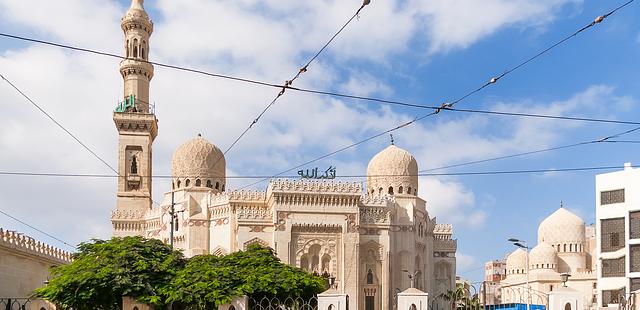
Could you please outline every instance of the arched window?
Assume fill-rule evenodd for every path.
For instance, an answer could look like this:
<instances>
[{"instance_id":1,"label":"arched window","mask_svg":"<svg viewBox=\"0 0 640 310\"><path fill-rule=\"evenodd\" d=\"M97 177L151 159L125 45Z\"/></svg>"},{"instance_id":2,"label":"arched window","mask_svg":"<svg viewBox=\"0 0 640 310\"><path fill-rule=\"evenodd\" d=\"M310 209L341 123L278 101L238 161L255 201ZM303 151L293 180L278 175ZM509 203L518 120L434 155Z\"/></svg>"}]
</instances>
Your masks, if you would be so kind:
<instances>
[{"instance_id":1,"label":"arched window","mask_svg":"<svg viewBox=\"0 0 640 310\"><path fill-rule=\"evenodd\" d=\"M393 195L394 194L393 187L390 186L388 190L388 194L391 195Z\"/></svg>"},{"instance_id":2,"label":"arched window","mask_svg":"<svg viewBox=\"0 0 640 310\"><path fill-rule=\"evenodd\" d=\"M572 310L571 304L570 303L566 303L564 307L564 310Z\"/></svg>"},{"instance_id":3,"label":"arched window","mask_svg":"<svg viewBox=\"0 0 640 310\"><path fill-rule=\"evenodd\" d=\"M573 244L569 244L569 252L572 252L573 251L572 247L573 249Z\"/></svg>"},{"instance_id":4,"label":"arched window","mask_svg":"<svg viewBox=\"0 0 640 310\"><path fill-rule=\"evenodd\" d=\"M381 197L382 196L382 192L383 190L381 186L378 191L378 193Z\"/></svg>"},{"instance_id":5,"label":"arched window","mask_svg":"<svg viewBox=\"0 0 640 310\"><path fill-rule=\"evenodd\" d=\"M131 174L137 174L137 160L135 155L133 156L132 157L130 170Z\"/></svg>"},{"instance_id":6,"label":"arched window","mask_svg":"<svg viewBox=\"0 0 640 310\"><path fill-rule=\"evenodd\" d=\"M403 193L403 188L401 185L398 189L398 193L401 194Z\"/></svg>"},{"instance_id":7,"label":"arched window","mask_svg":"<svg viewBox=\"0 0 640 310\"><path fill-rule=\"evenodd\" d=\"M213 188L211 180L207 180L206 185L208 188Z\"/></svg>"},{"instance_id":8,"label":"arched window","mask_svg":"<svg viewBox=\"0 0 640 310\"><path fill-rule=\"evenodd\" d=\"M222 186L221 191L225 191L225 184L222 184Z\"/></svg>"},{"instance_id":9,"label":"arched window","mask_svg":"<svg viewBox=\"0 0 640 310\"><path fill-rule=\"evenodd\" d=\"M567 250L567 246L565 243L563 246L563 252L566 252Z\"/></svg>"},{"instance_id":10,"label":"arched window","mask_svg":"<svg viewBox=\"0 0 640 310\"><path fill-rule=\"evenodd\" d=\"M126 40L126 44L125 48L126 52L126 57L129 57L130 55L129 40Z\"/></svg>"},{"instance_id":11,"label":"arched window","mask_svg":"<svg viewBox=\"0 0 640 310\"><path fill-rule=\"evenodd\" d=\"M415 304L411 304L411 307L410 305L409 310L417 310L417 308Z\"/></svg>"},{"instance_id":12,"label":"arched window","mask_svg":"<svg viewBox=\"0 0 640 310\"><path fill-rule=\"evenodd\" d=\"M136 305L135 307L134 305L133 310L139 310L139 309ZM44 309L44 308L43 307L43 309Z\"/></svg>"},{"instance_id":13,"label":"arched window","mask_svg":"<svg viewBox=\"0 0 640 310\"><path fill-rule=\"evenodd\" d=\"M189 187L190 185L190 181L188 178L185 182L185 187Z\"/></svg>"},{"instance_id":14,"label":"arched window","mask_svg":"<svg viewBox=\"0 0 640 310\"><path fill-rule=\"evenodd\" d=\"M199 187L200 185L201 187L201 180L200 179L196 179L195 186Z\"/></svg>"},{"instance_id":15,"label":"arched window","mask_svg":"<svg viewBox=\"0 0 640 310\"><path fill-rule=\"evenodd\" d=\"M367 273L367 274L366 278L367 284L373 284L373 273L371 269L369 269Z\"/></svg>"},{"instance_id":16,"label":"arched window","mask_svg":"<svg viewBox=\"0 0 640 310\"><path fill-rule=\"evenodd\" d=\"M332 304L330 304L327 309L328 310L335 310L335 306Z\"/></svg>"},{"instance_id":17,"label":"arched window","mask_svg":"<svg viewBox=\"0 0 640 310\"><path fill-rule=\"evenodd\" d=\"M136 39L134 39L133 44L133 57L138 57L138 40Z\"/></svg>"},{"instance_id":18,"label":"arched window","mask_svg":"<svg viewBox=\"0 0 640 310\"><path fill-rule=\"evenodd\" d=\"M228 310L236 310L234 306L232 305L230 306L229 306Z\"/></svg>"},{"instance_id":19,"label":"arched window","mask_svg":"<svg viewBox=\"0 0 640 310\"><path fill-rule=\"evenodd\" d=\"M146 41L143 40L141 48L141 57L144 59L148 58L147 57L146 52L145 54Z\"/></svg>"},{"instance_id":20,"label":"arched window","mask_svg":"<svg viewBox=\"0 0 640 310\"><path fill-rule=\"evenodd\" d=\"M407 194L411 194L412 192L412 191L411 187L408 187L407 192Z\"/></svg>"},{"instance_id":21,"label":"arched window","mask_svg":"<svg viewBox=\"0 0 640 310\"><path fill-rule=\"evenodd\" d=\"M177 188L180 188L181 184L181 182L179 179L177 182Z\"/></svg>"},{"instance_id":22,"label":"arched window","mask_svg":"<svg viewBox=\"0 0 640 310\"><path fill-rule=\"evenodd\" d=\"M219 182L216 182L215 189L219 189L219 184L220 186Z\"/></svg>"}]
</instances>

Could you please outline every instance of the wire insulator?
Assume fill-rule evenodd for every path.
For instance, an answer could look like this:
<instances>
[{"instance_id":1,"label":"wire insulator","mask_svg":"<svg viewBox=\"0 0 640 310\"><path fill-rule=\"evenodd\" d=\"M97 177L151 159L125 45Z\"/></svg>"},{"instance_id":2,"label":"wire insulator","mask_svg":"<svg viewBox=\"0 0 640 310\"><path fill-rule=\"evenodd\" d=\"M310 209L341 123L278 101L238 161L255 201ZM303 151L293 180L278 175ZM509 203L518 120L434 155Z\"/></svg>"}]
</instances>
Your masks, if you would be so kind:
<instances>
[{"instance_id":1,"label":"wire insulator","mask_svg":"<svg viewBox=\"0 0 640 310\"><path fill-rule=\"evenodd\" d=\"M605 15L601 15L597 17L594 21L594 23L599 23L603 21L605 17L603 16Z\"/></svg>"},{"instance_id":2,"label":"wire insulator","mask_svg":"<svg viewBox=\"0 0 640 310\"><path fill-rule=\"evenodd\" d=\"M495 84L498 80L498 78L497 77L493 77L489 82L491 84Z\"/></svg>"}]
</instances>

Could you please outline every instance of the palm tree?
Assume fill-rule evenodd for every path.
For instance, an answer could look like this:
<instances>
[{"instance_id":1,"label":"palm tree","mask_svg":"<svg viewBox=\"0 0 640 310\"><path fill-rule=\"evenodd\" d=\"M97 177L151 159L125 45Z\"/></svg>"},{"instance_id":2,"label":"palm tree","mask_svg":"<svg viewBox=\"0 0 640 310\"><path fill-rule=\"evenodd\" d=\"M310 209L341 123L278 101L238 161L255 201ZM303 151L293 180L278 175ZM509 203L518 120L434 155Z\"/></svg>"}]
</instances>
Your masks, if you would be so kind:
<instances>
[{"instance_id":1,"label":"palm tree","mask_svg":"<svg viewBox=\"0 0 640 310\"><path fill-rule=\"evenodd\" d=\"M465 304L463 302L465 298L466 295L465 290L462 284L457 284L455 288L446 292L441 294L440 297L447 301L451 302L451 310L456 310L457 306Z\"/></svg>"}]
</instances>

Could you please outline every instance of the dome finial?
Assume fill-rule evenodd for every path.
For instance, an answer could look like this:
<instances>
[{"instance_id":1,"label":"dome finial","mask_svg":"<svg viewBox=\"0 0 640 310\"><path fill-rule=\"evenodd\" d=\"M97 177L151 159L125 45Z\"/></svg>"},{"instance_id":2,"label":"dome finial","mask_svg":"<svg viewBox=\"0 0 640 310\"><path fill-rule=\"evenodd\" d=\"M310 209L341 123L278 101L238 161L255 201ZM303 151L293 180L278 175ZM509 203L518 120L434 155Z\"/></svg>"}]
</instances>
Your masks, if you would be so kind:
<instances>
[{"instance_id":1,"label":"dome finial","mask_svg":"<svg viewBox=\"0 0 640 310\"><path fill-rule=\"evenodd\" d=\"M201 133L198 133L197 135L198 137L202 137Z\"/></svg>"},{"instance_id":2,"label":"dome finial","mask_svg":"<svg viewBox=\"0 0 640 310\"><path fill-rule=\"evenodd\" d=\"M144 10L143 4L144 2L144 0L132 0L131 7L132 8L141 9L139 10Z\"/></svg>"},{"instance_id":3,"label":"dome finial","mask_svg":"<svg viewBox=\"0 0 640 310\"><path fill-rule=\"evenodd\" d=\"M562 199L560 202L560 208L564 208L564 205Z\"/></svg>"},{"instance_id":4,"label":"dome finial","mask_svg":"<svg viewBox=\"0 0 640 310\"><path fill-rule=\"evenodd\" d=\"M394 140L393 134L390 133L390 139L391 145L395 145Z\"/></svg>"}]
</instances>

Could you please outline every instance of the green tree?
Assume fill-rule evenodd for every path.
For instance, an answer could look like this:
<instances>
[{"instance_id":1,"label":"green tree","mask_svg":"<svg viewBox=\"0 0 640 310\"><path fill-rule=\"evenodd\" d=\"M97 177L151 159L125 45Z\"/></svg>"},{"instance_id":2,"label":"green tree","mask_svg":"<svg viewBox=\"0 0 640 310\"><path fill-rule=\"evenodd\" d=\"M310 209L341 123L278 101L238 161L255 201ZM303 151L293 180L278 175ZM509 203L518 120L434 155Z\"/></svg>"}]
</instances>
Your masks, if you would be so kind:
<instances>
[{"instance_id":1,"label":"green tree","mask_svg":"<svg viewBox=\"0 0 640 310\"><path fill-rule=\"evenodd\" d=\"M450 302L451 308L453 310L457 309L459 306L463 305L466 297L466 293L464 288L461 284L457 284L455 288L446 292L441 294L440 297L445 300L449 302Z\"/></svg>"},{"instance_id":2,"label":"green tree","mask_svg":"<svg viewBox=\"0 0 640 310\"><path fill-rule=\"evenodd\" d=\"M323 291L325 287L325 279L306 272L298 268L284 264L276 257L271 249L253 245L248 250L235 252L225 256L202 255L193 257L164 290L168 297L167 302L172 302L183 306L188 309L209 309L228 302L237 296L247 295L257 300L266 297L278 297L282 299L289 297L297 297L308 298Z\"/></svg>"},{"instance_id":3,"label":"green tree","mask_svg":"<svg viewBox=\"0 0 640 310\"><path fill-rule=\"evenodd\" d=\"M168 284L175 274L184 264L184 259L181 253L173 250L167 245L158 240L138 237L125 237L106 240L93 240L89 242L80 244L71 264L52 268L51 273L52 277L47 285L36 290L34 296L46 299L64 308L72 308L77 310L94 309L121 309L122 296L132 296L145 303L162 306L166 297L161 294L162 288Z\"/></svg>"}]
</instances>

